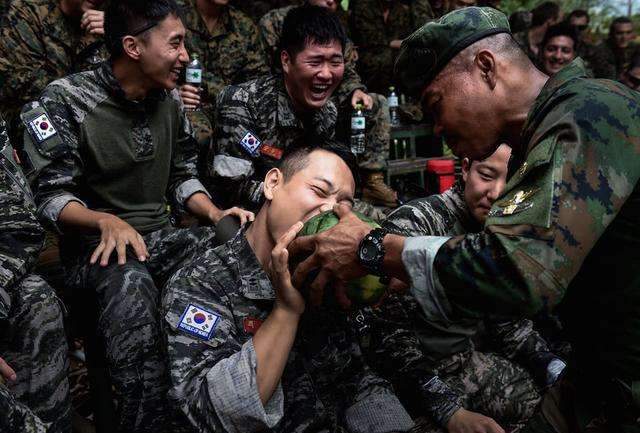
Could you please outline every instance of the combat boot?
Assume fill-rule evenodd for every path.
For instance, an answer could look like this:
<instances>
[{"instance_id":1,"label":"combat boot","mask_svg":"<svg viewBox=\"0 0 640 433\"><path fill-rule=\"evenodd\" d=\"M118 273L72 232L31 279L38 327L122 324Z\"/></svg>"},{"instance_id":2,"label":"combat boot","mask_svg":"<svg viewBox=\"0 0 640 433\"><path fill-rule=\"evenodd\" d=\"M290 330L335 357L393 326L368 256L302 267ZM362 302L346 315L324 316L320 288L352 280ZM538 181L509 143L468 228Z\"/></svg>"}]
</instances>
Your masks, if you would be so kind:
<instances>
[{"instance_id":1,"label":"combat boot","mask_svg":"<svg viewBox=\"0 0 640 433\"><path fill-rule=\"evenodd\" d=\"M375 205L393 208L398 207L398 193L385 184L383 172L377 171L364 173L364 182L362 190L362 200Z\"/></svg>"}]
</instances>

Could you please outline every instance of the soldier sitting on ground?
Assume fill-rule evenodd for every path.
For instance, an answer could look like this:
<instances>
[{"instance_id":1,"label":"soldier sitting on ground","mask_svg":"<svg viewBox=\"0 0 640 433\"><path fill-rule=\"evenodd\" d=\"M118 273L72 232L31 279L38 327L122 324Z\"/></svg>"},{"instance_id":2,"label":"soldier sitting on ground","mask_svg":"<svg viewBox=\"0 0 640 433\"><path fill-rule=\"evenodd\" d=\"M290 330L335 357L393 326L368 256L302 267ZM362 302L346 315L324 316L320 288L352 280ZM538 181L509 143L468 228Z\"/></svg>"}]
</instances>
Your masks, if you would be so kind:
<instances>
[{"instance_id":1,"label":"soldier sitting on ground","mask_svg":"<svg viewBox=\"0 0 640 433\"><path fill-rule=\"evenodd\" d=\"M370 111L368 118L364 154L358 155L363 179L362 199L375 205L397 207L397 194L385 184L383 170L386 166L389 155L390 125L386 98L378 94L366 94L366 88L356 70L357 52L351 40L347 40L344 50L344 72L343 79L331 99L338 109L338 116L336 134L341 141L348 142L351 129L351 115L357 104L361 103L365 109ZM259 22L261 32L269 56L272 61L272 69L274 73L281 73L280 46L280 38L285 17L296 6L289 6L268 12ZM346 12L334 0L308 0L303 3L326 8L336 14L346 32Z\"/></svg>"},{"instance_id":2,"label":"soldier sitting on ground","mask_svg":"<svg viewBox=\"0 0 640 433\"><path fill-rule=\"evenodd\" d=\"M269 170L262 183L265 201L254 222L246 229L241 230L228 242L216 248L203 246L204 253L179 271L168 283L162 304L172 384L170 395L198 432L237 432L258 431L281 432L407 432L414 424L385 381L374 375L364 362L356 340L349 330L346 314L336 307L326 306L307 310L302 287L293 287L289 273L287 246L302 227L302 222L338 203L353 204L355 184L352 172L356 163L350 151L325 144L322 148L297 146L282 161L279 167Z\"/></svg>"},{"instance_id":3,"label":"soldier sitting on ground","mask_svg":"<svg viewBox=\"0 0 640 433\"><path fill-rule=\"evenodd\" d=\"M64 331L61 305L52 288L40 277L30 273L44 240L44 231L36 219L33 198L26 180L14 157L14 152L8 138L4 122L0 117L0 430L4 433L71 433L71 408L69 395L67 345Z\"/></svg>"},{"instance_id":4,"label":"soldier sitting on ground","mask_svg":"<svg viewBox=\"0 0 640 433\"><path fill-rule=\"evenodd\" d=\"M180 95L201 147L206 151L210 147L213 130L215 101L221 90L228 85L242 83L270 72L258 28L248 16L228 4L228 0L178 0L181 10L181 18L187 30L185 45L191 57L197 55L203 69L200 87L183 83L179 88Z\"/></svg>"},{"instance_id":5,"label":"soldier sitting on ground","mask_svg":"<svg viewBox=\"0 0 640 433\"><path fill-rule=\"evenodd\" d=\"M403 402L411 405L415 415L421 416L419 431L455 433L473 431L500 433L522 427L540 403L540 392L531 375L537 379L541 387L552 386L565 363L551 353L547 344L533 328L531 320L509 321L483 321L468 319L447 323L425 318L411 294L392 295L378 309L363 309L371 340L367 359L399 388L407 391L400 394ZM462 162L463 181L444 193L411 202L394 211L381 226L390 233L406 236L453 236L481 231L490 208L503 191L506 181L510 148L502 144L495 153L485 160L471 162L466 157ZM473 343L479 334L483 334L481 341L488 343L478 347Z\"/></svg>"},{"instance_id":6,"label":"soldier sitting on ground","mask_svg":"<svg viewBox=\"0 0 640 433\"><path fill-rule=\"evenodd\" d=\"M94 301L85 297L90 293L97 297L97 334L105 340L107 363L119 404L119 429L129 431L162 431L164 417L168 412L163 404L167 387L163 355L159 345L158 306L162 284L192 253L200 239L211 235L206 227L178 230L172 224L168 203L175 212L189 212L208 224L214 224L226 214L233 213L245 220L253 215L236 208L223 211L214 206L196 174L197 147L175 92L171 93L188 58L183 42L185 30L178 16L178 8L173 0L112 0L105 15L105 36L111 60L102 64L99 69L72 75L50 83L36 102L27 105L21 116L27 130L25 145L40 219L62 233L62 256L65 262L67 285L73 289L75 300L85 306Z\"/></svg>"},{"instance_id":7,"label":"soldier sitting on ground","mask_svg":"<svg viewBox=\"0 0 640 433\"><path fill-rule=\"evenodd\" d=\"M104 0L13 0L9 6L0 33L0 110L8 124L10 138L16 147L21 147L22 139L19 114L24 104L36 98L51 81L76 72L96 67L107 56L102 38L103 30L103 13L99 10Z\"/></svg>"}]
</instances>

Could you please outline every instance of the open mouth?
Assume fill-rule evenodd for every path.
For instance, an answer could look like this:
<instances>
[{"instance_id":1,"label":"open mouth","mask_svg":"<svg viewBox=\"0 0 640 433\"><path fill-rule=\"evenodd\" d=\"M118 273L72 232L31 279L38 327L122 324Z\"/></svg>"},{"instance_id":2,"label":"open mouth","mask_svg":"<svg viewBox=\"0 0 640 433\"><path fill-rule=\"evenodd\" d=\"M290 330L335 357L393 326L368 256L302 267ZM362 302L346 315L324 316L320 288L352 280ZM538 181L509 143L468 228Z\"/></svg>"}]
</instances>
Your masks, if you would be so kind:
<instances>
[{"instance_id":1,"label":"open mouth","mask_svg":"<svg viewBox=\"0 0 640 433\"><path fill-rule=\"evenodd\" d=\"M331 86L330 84L313 84L311 88L311 92L314 99L323 99L327 97Z\"/></svg>"},{"instance_id":2,"label":"open mouth","mask_svg":"<svg viewBox=\"0 0 640 433\"><path fill-rule=\"evenodd\" d=\"M172 68L171 71L171 77L172 79L177 81L179 78L182 71L182 68Z\"/></svg>"}]
</instances>

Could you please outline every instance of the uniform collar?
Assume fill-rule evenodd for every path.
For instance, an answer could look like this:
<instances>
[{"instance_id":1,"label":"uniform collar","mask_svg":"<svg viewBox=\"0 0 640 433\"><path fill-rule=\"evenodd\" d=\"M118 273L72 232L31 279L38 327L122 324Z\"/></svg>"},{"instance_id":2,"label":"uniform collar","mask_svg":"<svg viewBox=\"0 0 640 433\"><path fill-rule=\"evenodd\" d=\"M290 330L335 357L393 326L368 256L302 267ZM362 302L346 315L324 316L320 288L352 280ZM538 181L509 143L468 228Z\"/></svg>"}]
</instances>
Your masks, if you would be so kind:
<instances>
[{"instance_id":1,"label":"uniform collar","mask_svg":"<svg viewBox=\"0 0 640 433\"><path fill-rule=\"evenodd\" d=\"M277 124L282 127L289 128L294 128L305 129L305 126L294 110L292 101L286 90L284 83L284 78L281 74L275 77L276 81L277 103ZM333 118L332 124L334 124L337 116L335 107L332 101L328 100L326 104L319 110L314 113L311 118L313 125L318 133L323 133L322 127L325 123L324 119Z\"/></svg>"},{"instance_id":2,"label":"uniform collar","mask_svg":"<svg viewBox=\"0 0 640 433\"><path fill-rule=\"evenodd\" d=\"M547 114L555 105L556 100L561 96L562 90L566 87L568 83L577 79L587 78L586 68L582 59L576 58L573 62L566 66L549 79L536 99L530 111L522 133L522 143L529 144L534 133L537 127ZM526 153L532 150L527 148Z\"/></svg>"},{"instance_id":3,"label":"uniform collar","mask_svg":"<svg viewBox=\"0 0 640 433\"><path fill-rule=\"evenodd\" d=\"M239 267L237 269L241 295L249 299L258 300L275 300L275 293L270 281L266 273L261 266L257 258L246 237L246 227L238 231L236 235L229 245L230 253L234 255L235 261Z\"/></svg>"},{"instance_id":4,"label":"uniform collar","mask_svg":"<svg viewBox=\"0 0 640 433\"><path fill-rule=\"evenodd\" d=\"M157 90L150 92L144 100L140 101L133 101L126 98L126 95L119 82L113 73L112 65L110 61L104 61L101 65L95 72L96 74L103 84L108 90L110 94L120 100L120 102L132 108L139 108L141 109L148 105L152 105L162 100L167 96L167 92L164 90Z\"/></svg>"},{"instance_id":5,"label":"uniform collar","mask_svg":"<svg viewBox=\"0 0 640 433\"><path fill-rule=\"evenodd\" d=\"M190 0L189 5L185 6L182 10L181 16L183 17L185 25L189 30L200 35L200 37L206 40L214 39L225 35L234 32L235 30L231 17L229 5L225 7L220 17L218 24L212 33L210 33L202 17L197 9L196 0Z\"/></svg>"}]
</instances>

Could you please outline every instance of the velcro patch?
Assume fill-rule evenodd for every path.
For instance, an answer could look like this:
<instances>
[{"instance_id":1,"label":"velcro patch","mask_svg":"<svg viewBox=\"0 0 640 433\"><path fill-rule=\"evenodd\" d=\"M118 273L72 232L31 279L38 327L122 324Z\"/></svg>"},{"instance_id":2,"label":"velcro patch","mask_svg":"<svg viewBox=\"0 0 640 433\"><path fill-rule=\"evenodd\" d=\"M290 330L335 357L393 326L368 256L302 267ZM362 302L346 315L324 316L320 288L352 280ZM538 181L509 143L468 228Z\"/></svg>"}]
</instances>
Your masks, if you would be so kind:
<instances>
[{"instance_id":1,"label":"velcro patch","mask_svg":"<svg viewBox=\"0 0 640 433\"><path fill-rule=\"evenodd\" d=\"M248 130L240 142L240 144L250 155L254 156L258 156L258 150L262 142L255 136L250 132Z\"/></svg>"},{"instance_id":2,"label":"velcro patch","mask_svg":"<svg viewBox=\"0 0 640 433\"><path fill-rule=\"evenodd\" d=\"M261 154L266 155L274 159L279 160L282 158L283 154L283 150L265 143L265 144L261 146L260 151Z\"/></svg>"},{"instance_id":3,"label":"velcro patch","mask_svg":"<svg viewBox=\"0 0 640 433\"><path fill-rule=\"evenodd\" d=\"M54 127L52 123L45 112L29 122L29 127L33 133L32 136L40 143L55 135L57 132Z\"/></svg>"},{"instance_id":4,"label":"velcro patch","mask_svg":"<svg viewBox=\"0 0 640 433\"><path fill-rule=\"evenodd\" d=\"M220 316L204 309L200 307L189 304L185 310L179 321L178 328L194 336L208 341L213 335L214 331L220 320Z\"/></svg>"}]
</instances>

